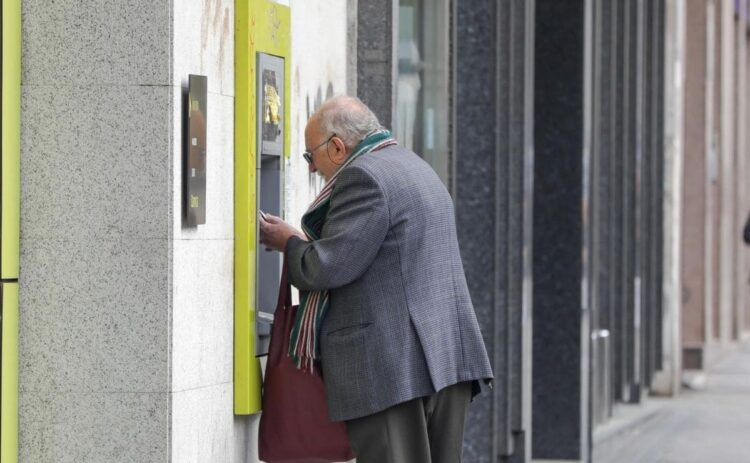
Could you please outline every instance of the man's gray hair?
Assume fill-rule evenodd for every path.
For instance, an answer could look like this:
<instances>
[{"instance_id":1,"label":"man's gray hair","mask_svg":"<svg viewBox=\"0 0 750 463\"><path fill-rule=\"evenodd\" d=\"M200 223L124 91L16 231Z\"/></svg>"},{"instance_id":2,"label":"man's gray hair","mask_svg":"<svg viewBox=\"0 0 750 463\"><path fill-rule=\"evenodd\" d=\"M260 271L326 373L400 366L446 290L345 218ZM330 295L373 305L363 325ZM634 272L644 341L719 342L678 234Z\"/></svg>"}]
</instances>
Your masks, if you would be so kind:
<instances>
[{"instance_id":1,"label":"man's gray hair","mask_svg":"<svg viewBox=\"0 0 750 463\"><path fill-rule=\"evenodd\" d=\"M342 140L347 148L353 148L370 133L383 128L376 116L359 98L350 96L336 96L324 102L313 117L319 118L319 126L325 137L334 134Z\"/></svg>"}]
</instances>

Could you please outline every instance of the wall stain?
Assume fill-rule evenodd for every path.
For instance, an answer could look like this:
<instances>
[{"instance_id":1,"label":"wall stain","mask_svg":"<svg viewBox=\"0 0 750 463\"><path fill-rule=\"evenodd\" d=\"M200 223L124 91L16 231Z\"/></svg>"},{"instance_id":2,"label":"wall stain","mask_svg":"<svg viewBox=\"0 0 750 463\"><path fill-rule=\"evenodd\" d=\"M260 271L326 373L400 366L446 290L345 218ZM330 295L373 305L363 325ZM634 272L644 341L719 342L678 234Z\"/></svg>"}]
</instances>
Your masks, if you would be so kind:
<instances>
[{"instance_id":1,"label":"wall stain","mask_svg":"<svg viewBox=\"0 0 750 463\"><path fill-rule=\"evenodd\" d=\"M227 6L224 10L221 32L219 48L218 63L219 70L223 71L225 63L225 52L226 44L231 38L231 25L229 8ZM222 71L219 75L223 75Z\"/></svg>"},{"instance_id":2,"label":"wall stain","mask_svg":"<svg viewBox=\"0 0 750 463\"><path fill-rule=\"evenodd\" d=\"M218 31L221 25L221 0L214 0L214 11L212 19L213 19L212 26L214 31Z\"/></svg>"},{"instance_id":3,"label":"wall stain","mask_svg":"<svg viewBox=\"0 0 750 463\"><path fill-rule=\"evenodd\" d=\"M218 76L223 76L224 72L224 68L227 63L226 55L227 49L227 44L231 39L232 30L231 25L231 15L230 8L226 6L222 8L222 0L204 0L201 21L201 33L200 66L201 72L208 73L207 69L215 65L218 72ZM207 65L206 60L206 54L209 53L209 38L218 36L219 40L215 62Z\"/></svg>"},{"instance_id":4,"label":"wall stain","mask_svg":"<svg viewBox=\"0 0 750 463\"><path fill-rule=\"evenodd\" d=\"M203 0L203 9L201 17L201 50L200 55L201 61L201 65L203 65L204 52L206 51L208 44L208 39L210 30L210 26L212 15L211 16L212 7L215 8L215 4L221 0Z\"/></svg>"}]
</instances>

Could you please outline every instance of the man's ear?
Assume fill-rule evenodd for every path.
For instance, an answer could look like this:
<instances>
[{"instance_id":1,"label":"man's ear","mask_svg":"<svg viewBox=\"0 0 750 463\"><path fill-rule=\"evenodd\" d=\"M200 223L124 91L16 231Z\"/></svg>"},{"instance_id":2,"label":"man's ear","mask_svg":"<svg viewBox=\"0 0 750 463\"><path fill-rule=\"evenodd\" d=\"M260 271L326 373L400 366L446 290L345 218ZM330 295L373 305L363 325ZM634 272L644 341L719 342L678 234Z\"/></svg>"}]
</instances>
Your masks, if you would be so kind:
<instances>
[{"instance_id":1,"label":"man's ear","mask_svg":"<svg viewBox=\"0 0 750 463\"><path fill-rule=\"evenodd\" d=\"M338 137L333 137L331 141L335 144L336 158L342 161L346 158L346 147L344 144L343 140L342 140Z\"/></svg>"}]
</instances>

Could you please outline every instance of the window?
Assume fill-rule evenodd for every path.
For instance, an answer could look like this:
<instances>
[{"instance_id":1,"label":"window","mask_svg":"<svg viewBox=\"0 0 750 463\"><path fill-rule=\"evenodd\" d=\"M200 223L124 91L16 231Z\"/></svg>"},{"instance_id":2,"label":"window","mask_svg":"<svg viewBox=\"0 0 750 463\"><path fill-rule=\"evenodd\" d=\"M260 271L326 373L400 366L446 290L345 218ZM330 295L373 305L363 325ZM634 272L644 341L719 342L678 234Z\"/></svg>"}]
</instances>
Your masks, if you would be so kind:
<instances>
[{"instance_id":1,"label":"window","mask_svg":"<svg viewBox=\"0 0 750 463\"><path fill-rule=\"evenodd\" d=\"M449 104L450 89L449 70L450 29L449 0L399 0L397 102L394 130L396 138L402 146L415 152L429 163L448 187L450 173L449 124L450 109Z\"/></svg>"}]
</instances>

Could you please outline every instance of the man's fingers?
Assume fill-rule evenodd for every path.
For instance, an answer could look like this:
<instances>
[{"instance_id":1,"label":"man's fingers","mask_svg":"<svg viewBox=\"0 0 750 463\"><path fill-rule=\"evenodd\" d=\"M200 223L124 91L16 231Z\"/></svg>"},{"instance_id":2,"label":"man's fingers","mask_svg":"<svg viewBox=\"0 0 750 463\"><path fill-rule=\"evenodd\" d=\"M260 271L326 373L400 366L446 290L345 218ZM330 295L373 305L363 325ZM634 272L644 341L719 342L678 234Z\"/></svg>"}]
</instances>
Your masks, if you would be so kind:
<instances>
[{"instance_id":1,"label":"man's fingers","mask_svg":"<svg viewBox=\"0 0 750 463\"><path fill-rule=\"evenodd\" d=\"M268 220L260 219L259 220L259 227L261 234L266 234L270 232L274 224L274 223L268 221Z\"/></svg>"},{"instance_id":2,"label":"man's fingers","mask_svg":"<svg viewBox=\"0 0 750 463\"><path fill-rule=\"evenodd\" d=\"M266 216L266 222L267 222L271 224L278 224L283 222L283 220L281 218L267 213Z\"/></svg>"}]
</instances>

